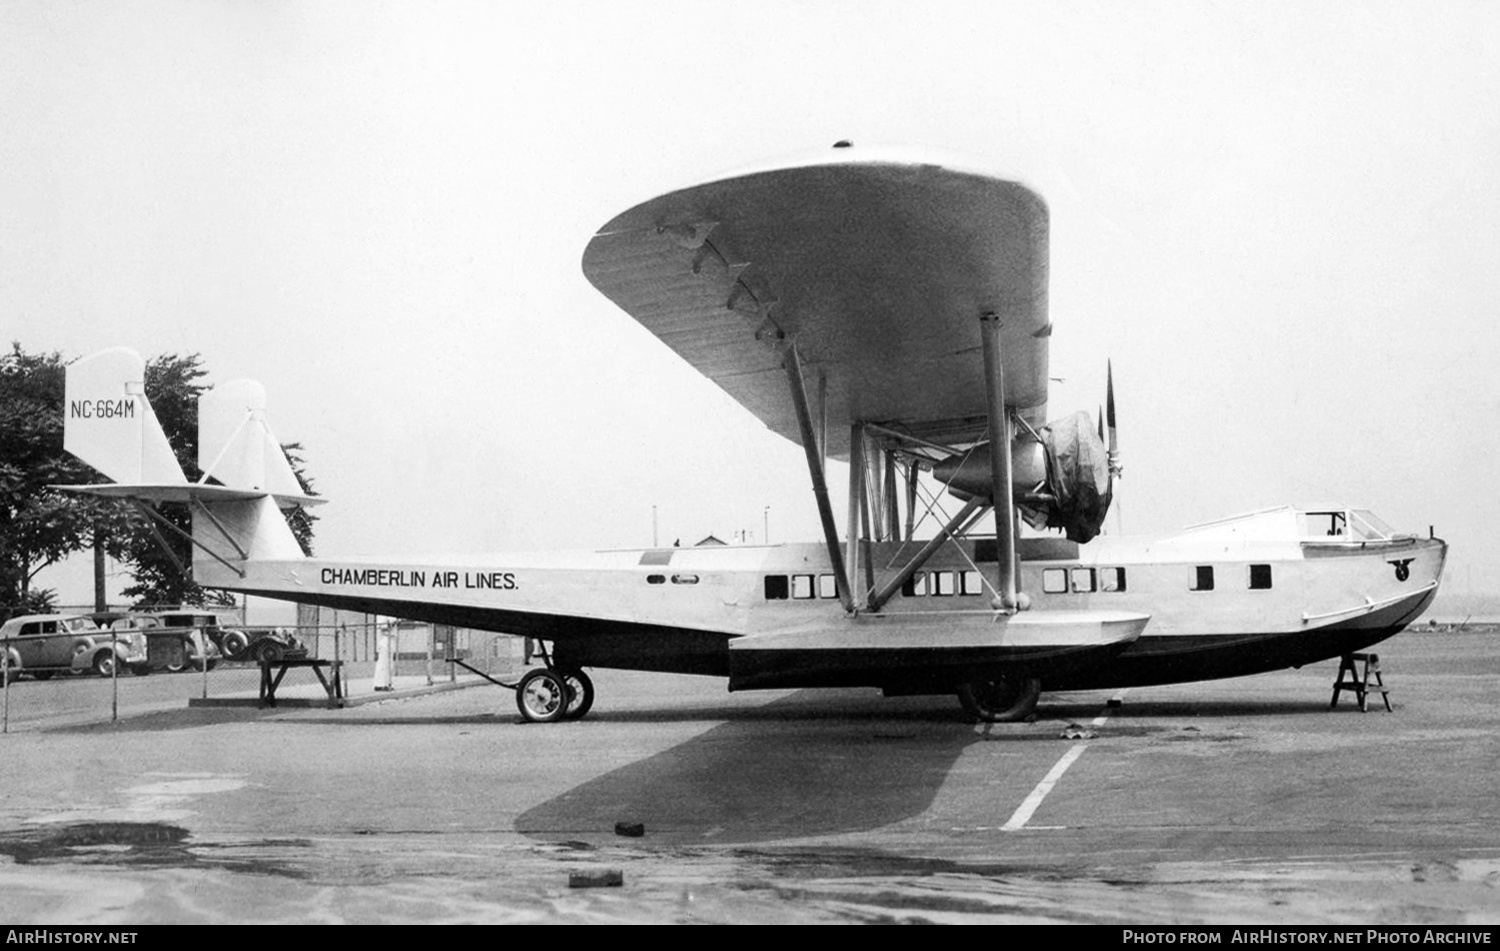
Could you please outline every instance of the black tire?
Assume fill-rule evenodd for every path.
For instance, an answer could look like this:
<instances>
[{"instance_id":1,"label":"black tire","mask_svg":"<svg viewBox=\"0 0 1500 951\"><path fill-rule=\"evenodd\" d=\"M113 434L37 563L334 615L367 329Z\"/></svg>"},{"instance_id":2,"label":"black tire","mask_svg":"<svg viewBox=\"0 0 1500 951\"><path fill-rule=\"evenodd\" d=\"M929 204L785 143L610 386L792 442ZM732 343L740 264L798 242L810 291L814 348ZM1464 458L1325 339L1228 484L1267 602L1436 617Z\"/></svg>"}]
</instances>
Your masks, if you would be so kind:
<instances>
[{"instance_id":1,"label":"black tire","mask_svg":"<svg viewBox=\"0 0 1500 951\"><path fill-rule=\"evenodd\" d=\"M115 672L116 658L112 651L101 651L94 655L92 667L95 673L105 677L113 677Z\"/></svg>"},{"instance_id":2,"label":"black tire","mask_svg":"<svg viewBox=\"0 0 1500 951\"><path fill-rule=\"evenodd\" d=\"M282 645L273 641L264 641L254 647L253 656L257 661L266 662L277 662L283 658L284 652Z\"/></svg>"},{"instance_id":3,"label":"black tire","mask_svg":"<svg viewBox=\"0 0 1500 951\"><path fill-rule=\"evenodd\" d=\"M136 665L131 665L129 669L134 676L147 676L151 671L149 664L134 664Z\"/></svg>"},{"instance_id":4,"label":"black tire","mask_svg":"<svg viewBox=\"0 0 1500 951\"><path fill-rule=\"evenodd\" d=\"M241 658L249 645L249 637L239 630L234 630L223 635L221 646L226 656L233 660Z\"/></svg>"},{"instance_id":5,"label":"black tire","mask_svg":"<svg viewBox=\"0 0 1500 951\"><path fill-rule=\"evenodd\" d=\"M964 711L977 722L1023 722L1034 714L1040 694L1040 679L1022 675L1001 675L961 685L956 692Z\"/></svg>"},{"instance_id":6,"label":"black tire","mask_svg":"<svg viewBox=\"0 0 1500 951\"><path fill-rule=\"evenodd\" d=\"M40 681L49 679L53 676L53 671L49 670L32 671L32 677L35 679ZM13 668L12 672L12 676L14 676L16 672Z\"/></svg>"},{"instance_id":7,"label":"black tire","mask_svg":"<svg viewBox=\"0 0 1500 951\"><path fill-rule=\"evenodd\" d=\"M567 715L569 706L569 693L565 680L558 672L544 668L530 671L521 679L516 689L516 704L523 718L529 722L544 723L556 722Z\"/></svg>"},{"instance_id":8,"label":"black tire","mask_svg":"<svg viewBox=\"0 0 1500 951\"><path fill-rule=\"evenodd\" d=\"M569 698L565 715L565 719L580 719L588 713L594 701L594 688L590 678L582 670L559 670L569 691Z\"/></svg>"}]
</instances>

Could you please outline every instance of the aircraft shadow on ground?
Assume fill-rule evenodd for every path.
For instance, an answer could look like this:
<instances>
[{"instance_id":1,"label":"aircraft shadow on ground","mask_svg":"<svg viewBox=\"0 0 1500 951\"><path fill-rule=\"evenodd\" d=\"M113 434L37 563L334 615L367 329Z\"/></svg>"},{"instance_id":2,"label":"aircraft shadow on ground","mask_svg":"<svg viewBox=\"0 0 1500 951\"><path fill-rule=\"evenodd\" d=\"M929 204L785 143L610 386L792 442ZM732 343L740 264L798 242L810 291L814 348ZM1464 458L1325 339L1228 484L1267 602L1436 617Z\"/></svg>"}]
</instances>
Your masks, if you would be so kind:
<instances>
[{"instance_id":1,"label":"aircraft shadow on ground","mask_svg":"<svg viewBox=\"0 0 1500 951\"><path fill-rule=\"evenodd\" d=\"M724 724L679 746L620 768L581 785L520 815L515 823L518 832L546 840L567 837L579 829L609 829L619 822L642 823L652 836L708 845L831 835L878 828L919 814L928 807L960 752L975 738L957 729L944 739L926 736L917 739L843 736L842 742L807 742L782 734L767 736L758 726L742 721Z\"/></svg>"},{"instance_id":2,"label":"aircraft shadow on ground","mask_svg":"<svg viewBox=\"0 0 1500 951\"><path fill-rule=\"evenodd\" d=\"M1041 705L1038 722L977 729L939 697L816 703L826 692L806 691L760 707L721 710L725 722L681 744L593 779L518 816L516 830L544 841L569 837L581 829L610 829L618 822L641 822L653 838L669 837L674 844L746 844L782 839L840 835L876 829L918 816L928 809L966 747L978 742L1058 742L1057 727L1090 722L1105 710L1103 700ZM1120 709L1099 732L1106 737L1111 725L1128 735L1132 718L1200 723L1204 717L1246 717L1329 714L1327 701L1262 699L1214 701L1142 701ZM661 722L705 715L703 710L601 712L598 719L615 722ZM766 729L767 720L794 724L791 730Z\"/></svg>"},{"instance_id":3,"label":"aircraft shadow on ground","mask_svg":"<svg viewBox=\"0 0 1500 951\"><path fill-rule=\"evenodd\" d=\"M759 707L723 710L725 721L683 743L590 780L518 816L515 827L520 833L548 841L571 837L580 829L612 829L617 822L641 823L656 842L668 836L673 843L712 845L834 835L875 829L922 814L929 807L965 748L984 738L941 698L906 698L896 701L867 698L829 698L827 692L801 692ZM624 711L599 718L617 722L660 722L666 718L654 712ZM767 721L781 721L787 728L768 729Z\"/></svg>"}]
</instances>

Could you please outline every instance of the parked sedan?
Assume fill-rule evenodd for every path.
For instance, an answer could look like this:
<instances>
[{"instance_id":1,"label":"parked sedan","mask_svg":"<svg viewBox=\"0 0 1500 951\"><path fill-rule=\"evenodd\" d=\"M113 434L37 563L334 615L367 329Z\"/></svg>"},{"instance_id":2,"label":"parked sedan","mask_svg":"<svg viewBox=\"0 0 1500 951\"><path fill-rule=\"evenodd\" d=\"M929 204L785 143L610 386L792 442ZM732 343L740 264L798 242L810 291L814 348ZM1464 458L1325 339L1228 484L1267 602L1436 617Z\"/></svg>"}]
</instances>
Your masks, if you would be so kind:
<instances>
[{"instance_id":1,"label":"parked sedan","mask_svg":"<svg viewBox=\"0 0 1500 951\"><path fill-rule=\"evenodd\" d=\"M0 625L0 643L5 649L11 680L23 672L43 681L58 672L82 673L91 670L104 676L114 676L117 663L133 666L146 662L145 639L139 632L118 633L100 630L92 620L83 616L54 614L50 615L25 615L13 618Z\"/></svg>"},{"instance_id":2,"label":"parked sedan","mask_svg":"<svg viewBox=\"0 0 1500 951\"><path fill-rule=\"evenodd\" d=\"M176 628L192 628L202 632L224 657L234 660L273 660L307 654L307 648L290 633L272 628L248 628L224 625L220 616L212 613L187 609L157 612L152 615L164 626ZM212 670L214 656L211 652L209 664ZM195 665L199 662L195 656L193 661Z\"/></svg>"},{"instance_id":3,"label":"parked sedan","mask_svg":"<svg viewBox=\"0 0 1500 951\"><path fill-rule=\"evenodd\" d=\"M195 625L188 619L176 615L168 616L163 613L137 613L103 612L89 615L100 626L117 632L136 631L145 632L146 658L144 663L131 665L132 673L145 674L152 670L162 670L175 673L190 669L203 670L206 664L208 670L212 670L221 656L220 650L204 631L201 624Z\"/></svg>"}]
</instances>

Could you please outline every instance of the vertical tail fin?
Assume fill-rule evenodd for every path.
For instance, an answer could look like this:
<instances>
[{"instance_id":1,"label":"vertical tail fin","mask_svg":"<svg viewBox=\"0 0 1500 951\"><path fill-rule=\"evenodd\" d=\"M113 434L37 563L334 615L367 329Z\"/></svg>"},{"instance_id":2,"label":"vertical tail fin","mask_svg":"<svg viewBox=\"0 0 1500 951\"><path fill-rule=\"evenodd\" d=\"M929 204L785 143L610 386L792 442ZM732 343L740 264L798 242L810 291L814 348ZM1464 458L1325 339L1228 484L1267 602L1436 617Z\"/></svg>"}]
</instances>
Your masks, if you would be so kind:
<instances>
[{"instance_id":1,"label":"vertical tail fin","mask_svg":"<svg viewBox=\"0 0 1500 951\"><path fill-rule=\"evenodd\" d=\"M144 362L139 354L126 348L112 348L75 361L66 369L64 448L112 480L125 485L181 486L187 482L144 392Z\"/></svg>"},{"instance_id":2,"label":"vertical tail fin","mask_svg":"<svg viewBox=\"0 0 1500 951\"><path fill-rule=\"evenodd\" d=\"M206 479L211 478L228 487L263 492L290 499L304 499L304 494L279 443L267 424L265 413L266 398L264 388L256 381L241 379L222 384L200 397L198 405L198 464Z\"/></svg>"}]
</instances>

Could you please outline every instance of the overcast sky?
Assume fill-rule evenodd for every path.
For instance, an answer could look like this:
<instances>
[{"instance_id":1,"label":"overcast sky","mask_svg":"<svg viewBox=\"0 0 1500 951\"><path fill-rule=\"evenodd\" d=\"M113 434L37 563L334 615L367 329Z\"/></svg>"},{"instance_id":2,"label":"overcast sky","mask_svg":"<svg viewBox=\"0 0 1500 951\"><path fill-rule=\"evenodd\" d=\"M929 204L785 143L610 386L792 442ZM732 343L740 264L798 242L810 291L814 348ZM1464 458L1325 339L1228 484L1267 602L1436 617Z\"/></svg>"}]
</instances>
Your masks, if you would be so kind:
<instances>
[{"instance_id":1,"label":"overcast sky","mask_svg":"<svg viewBox=\"0 0 1500 951\"><path fill-rule=\"evenodd\" d=\"M251 376L266 384L278 437L303 443L320 492L319 554L646 546L656 504L662 542L747 531L775 542L819 537L802 453L764 428L589 286L578 266L596 227L640 200L729 171L829 147L836 140L929 149L1037 187L1051 210L1052 415L1098 407L1109 357L1114 359L1126 477L1118 502L1126 532L1161 532L1209 518L1288 502L1362 504L1401 528L1450 540L1449 588L1495 591L1500 562L1495 474L1500 470L1500 6L1492 3L704 3L2 2L0 19L0 338L73 356L120 344L147 354L200 352L215 381Z\"/></svg>"}]
</instances>

